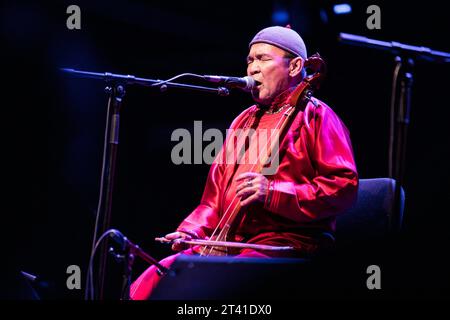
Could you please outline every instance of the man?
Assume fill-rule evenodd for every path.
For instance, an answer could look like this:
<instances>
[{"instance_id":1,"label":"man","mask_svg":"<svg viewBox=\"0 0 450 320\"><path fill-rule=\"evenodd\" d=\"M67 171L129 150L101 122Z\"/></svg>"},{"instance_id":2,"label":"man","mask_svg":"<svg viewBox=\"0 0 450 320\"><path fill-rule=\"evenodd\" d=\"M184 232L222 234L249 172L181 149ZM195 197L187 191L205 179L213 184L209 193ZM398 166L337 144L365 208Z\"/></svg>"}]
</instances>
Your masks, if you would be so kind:
<instances>
[{"instance_id":1,"label":"man","mask_svg":"<svg viewBox=\"0 0 450 320\"><path fill-rule=\"evenodd\" d=\"M240 202L241 212L228 241L277 246L291 246L297 249L289 254L276 251L264 251L252 249L244 249L237 252L235 256L244 257L303 256L313 254L332 244L336 215L350 206L356 197L358 178L348 131L336 114L324 103L315 98L297 113L286 134L279 143L279 166L274 174L266 175L252 170L255 166L249 163L215 161L211 167L200 204L180 225L175 232L165 236L168 240L193 238L207 239L212 235L217 226L221 226L221 219L236 201ZM306 75L303 68L307 57L306 47L300 35L290 28L277 26L260 30L249 44L250 50L247 59L247 75L253 77L258 85L253 88L252 95L257 104L247 109L234 120L231 126L232 130L253 128L257 130L272 129L277 127L289 107L288 102L294 89ZM146 299L160 279L153 265L143 273L131 287L131 299ZM162 265L169 267L180 253L160 261ZM195 247L182 252L182 254L196 254L200 249ZM222 150L222 156L216 159L224 159L223 154L229 152L227 139ZM248 152L255 140L251 140L244 153ZM173 250L182 250L182 245L173 245Z\"/></svg>"}]
</instances>

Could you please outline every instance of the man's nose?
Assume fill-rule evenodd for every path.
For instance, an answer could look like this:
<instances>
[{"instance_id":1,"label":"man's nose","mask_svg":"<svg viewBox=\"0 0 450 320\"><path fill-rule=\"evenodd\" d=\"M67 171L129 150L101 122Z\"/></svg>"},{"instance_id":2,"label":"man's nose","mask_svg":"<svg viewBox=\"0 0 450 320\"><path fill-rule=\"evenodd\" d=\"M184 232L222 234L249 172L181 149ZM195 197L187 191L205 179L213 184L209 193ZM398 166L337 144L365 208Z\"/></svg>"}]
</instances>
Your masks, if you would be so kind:
<instances>
[{"instance_id":1,"label":"man's nose","mask_svg":"<svg viewBox=\"0 0 450 320\"><path fill-rule=\"evenodd\" d=\"M260 69L258 63L254 62L250 64L247 69L248 75L253 75L260 72Z\"/></svg>"}]
</instances>

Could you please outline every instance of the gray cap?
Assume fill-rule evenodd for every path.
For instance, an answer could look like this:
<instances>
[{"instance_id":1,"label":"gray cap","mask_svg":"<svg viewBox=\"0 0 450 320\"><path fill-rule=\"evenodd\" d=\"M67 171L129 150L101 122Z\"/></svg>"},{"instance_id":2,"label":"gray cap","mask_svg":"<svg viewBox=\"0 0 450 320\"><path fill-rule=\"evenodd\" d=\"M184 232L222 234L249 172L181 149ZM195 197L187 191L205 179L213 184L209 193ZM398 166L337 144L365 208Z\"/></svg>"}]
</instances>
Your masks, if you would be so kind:
<instances>
[{"instance_id":1,"label":"gray cap","mask_svg":"<svg viewBox=\"0 0 450 320\"><path fill-rule=\"evenodd\" d=\"M305 61L307 58L307 52L306 47L303 40L298 33L289 27L274 26L263 29L257 33L250 43L249 48L256 43L267 43L278 47L297 56L302 57Z\"/></svg>"}]
</instances>

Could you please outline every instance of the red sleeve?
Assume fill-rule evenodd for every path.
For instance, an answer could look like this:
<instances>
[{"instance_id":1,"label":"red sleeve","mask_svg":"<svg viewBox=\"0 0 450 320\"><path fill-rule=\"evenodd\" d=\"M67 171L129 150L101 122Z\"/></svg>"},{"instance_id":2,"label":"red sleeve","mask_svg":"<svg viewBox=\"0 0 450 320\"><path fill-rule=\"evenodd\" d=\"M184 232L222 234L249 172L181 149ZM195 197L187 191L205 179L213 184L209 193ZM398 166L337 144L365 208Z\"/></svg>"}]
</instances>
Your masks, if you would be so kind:
<instances>
[{"instance_id":1,"label":"red sleeve","mask_svg":"<svg viewBox=\"0 0 450 320\"><path fill-rule=\"evenodd\" d=\"M218 212L219 206L221 186L220 182L223 175L223 166L214 162L211 166L208 176L204 191L200 204L194 210L178 227L176 231L182 231L192 235L198 238L204 238L210 235L218 223L219 216Z\"/></svg>"},{"instance_id":2,"label":"red sleeve","mask_svg":"<svg viewBox=\"0 0 450 320\"><path fill-rule=\"evenodd\" d=\"M273 180L270 183L270 190L264 207L272 212L277 213L298 222L305 222L322 219L339 213L349 207L357 197L358 177L348 130L335 113L328 106L320 105L312 112L313 104L309 104L304 114L315 113L315 121L305 122L302 128L300 139L306 139L312 164L315 169L314 173L307 183L297 184L293 182Z\"/></svg>"}]
</instances>

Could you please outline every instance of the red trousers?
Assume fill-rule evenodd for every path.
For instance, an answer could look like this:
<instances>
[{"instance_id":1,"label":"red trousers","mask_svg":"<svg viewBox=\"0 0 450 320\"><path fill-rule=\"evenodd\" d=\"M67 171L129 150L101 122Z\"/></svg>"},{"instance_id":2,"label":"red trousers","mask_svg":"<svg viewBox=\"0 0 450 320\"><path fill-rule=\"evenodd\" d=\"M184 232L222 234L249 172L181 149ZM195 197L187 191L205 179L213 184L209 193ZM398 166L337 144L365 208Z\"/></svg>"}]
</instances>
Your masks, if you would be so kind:
<instances>
[{"instance_id":1,"label":"red trousers","mask_svg":"<svg viewBox=\"0 0 450 320\"><path fill-rule=\"evenodd\" d=\"M146 270L131 286L130 291L130 296L132 300L145 300L149 298L153 290L155 289L162 277L157 272L157 268L153 265ZM195 254L192 249L189 249L170 256L160 261L160 264L168 268L172 265L176 258L182 254L189 255L193 255ZM254 250L250 249L245 249L238 255L233 257L243 257L266 258L270 258L270 257Z\"/></svg>"}]
</instances>

